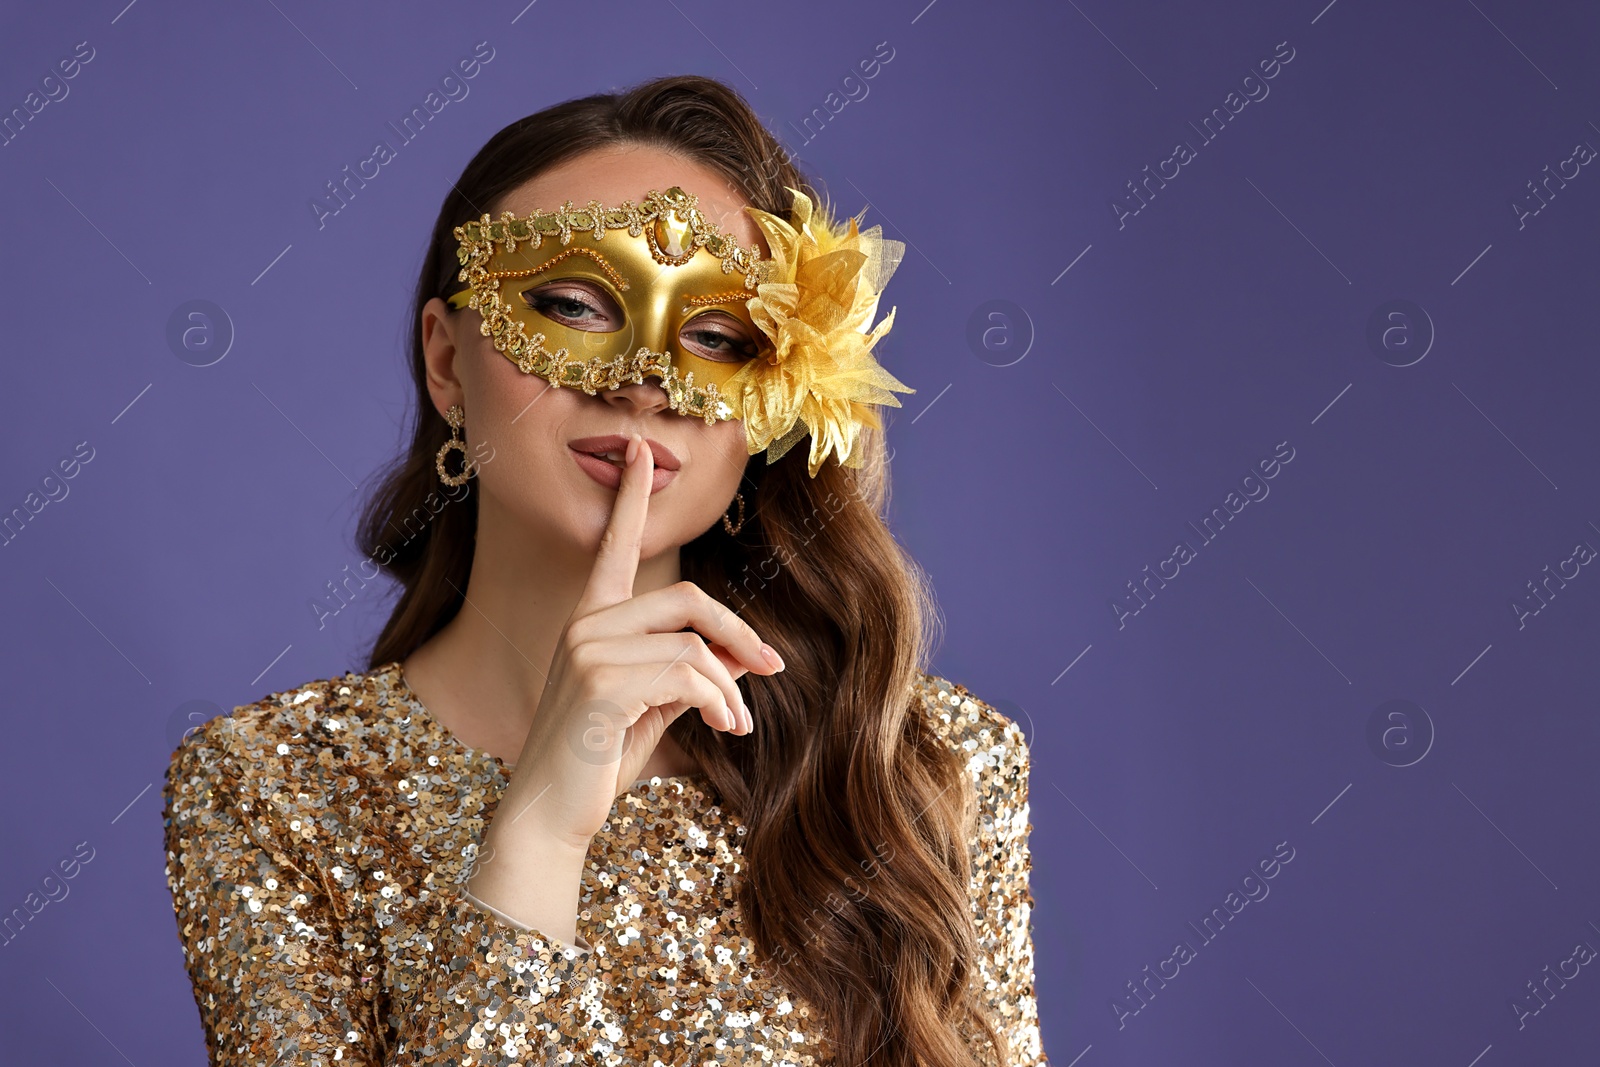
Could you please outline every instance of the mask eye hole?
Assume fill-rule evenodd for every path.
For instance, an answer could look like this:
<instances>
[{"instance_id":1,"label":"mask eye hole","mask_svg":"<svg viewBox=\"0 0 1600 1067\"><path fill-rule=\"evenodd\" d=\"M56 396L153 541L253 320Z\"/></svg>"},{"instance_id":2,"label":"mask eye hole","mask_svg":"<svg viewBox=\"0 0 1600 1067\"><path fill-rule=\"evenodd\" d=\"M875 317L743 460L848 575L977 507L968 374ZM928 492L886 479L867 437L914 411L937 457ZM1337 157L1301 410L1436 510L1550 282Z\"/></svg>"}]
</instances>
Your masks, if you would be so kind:
<instances>
[{"instance_id":1,"label":"mask eye hole","mask_svg":"<svg viewBox=\"0 0 1600 1067\"><path fill-rule=\"evenodd\" d=\"M612 298L596 283L572 279L549 282L521 292L519 296L524 306L560 325L587 332L614 332L623 325L623 313Z\"/></svg>"},{"instance_id":2,"label":"mask eye hole","mask_svg":"<svg viewBox=\"0 0 1600 1067\"><path fill-rule=\"evenodd\" d=\"M758 345L751 339L749 327L725 312L710 312L696 317L684 325L679 334L679 342L689 353L711 361L737 363L747 361L759 353Z\"/></svg>"}]
</instances>

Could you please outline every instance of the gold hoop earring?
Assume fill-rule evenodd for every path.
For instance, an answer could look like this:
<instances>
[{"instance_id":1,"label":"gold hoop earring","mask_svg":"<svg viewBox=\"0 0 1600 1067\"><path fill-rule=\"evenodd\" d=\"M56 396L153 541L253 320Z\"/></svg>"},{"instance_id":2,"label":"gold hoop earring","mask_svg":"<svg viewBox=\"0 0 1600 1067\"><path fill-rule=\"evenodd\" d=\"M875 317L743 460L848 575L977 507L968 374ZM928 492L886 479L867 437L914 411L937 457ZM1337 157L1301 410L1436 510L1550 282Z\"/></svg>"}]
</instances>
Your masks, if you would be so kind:
<instances>
[{"instance_id":1,"label":"gold hoop earring","mask_svg":"<svg viewBox=\"0 0 1600 1067\"><path fill-rule=\"evenodd\" d=\"M459 486L478 473L477 464L472 460L460 435L460 431L464 424L464 412L459 405L451 404L443 416L451 427L451 438L441 447L436 456L436 469L440 479L446 485ZM459 450L464 458L461 474L452 475L447 472L445 465L446 458L452 450Z\"/></svg>"},{"instance_id":2,"label":"gold hoop earring","mask_svg":"<svg viewBox=\"0 0 1600 1067\"><path fill-rule=\"evenodd\" d=\"M731 536L738 534L745 522L745 504L741 493L736 492L734 499L730 504L730 510L736 507L738 516L737 521L731 521L726 512L722 517L722 524L727 533Z\"/></svg>"}]
</instances>

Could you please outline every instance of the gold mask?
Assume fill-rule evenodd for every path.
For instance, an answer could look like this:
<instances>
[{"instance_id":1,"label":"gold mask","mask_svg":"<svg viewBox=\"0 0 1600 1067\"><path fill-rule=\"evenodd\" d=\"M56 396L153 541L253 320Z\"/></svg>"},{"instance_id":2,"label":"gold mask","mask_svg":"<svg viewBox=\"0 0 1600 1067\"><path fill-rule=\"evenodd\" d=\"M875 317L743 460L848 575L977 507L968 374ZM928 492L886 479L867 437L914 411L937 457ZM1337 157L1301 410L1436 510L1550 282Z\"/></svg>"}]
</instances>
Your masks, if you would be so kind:
<instances>
[{"instance_id":1,"label":"gold mask","mask_svg":"<svg viewBox=\"0 0 1600 1067\"><path fill-rule=\"evenodd\" d=\"M878 426L877 405L899 406L892 392L913 392L874 361L871 348L892 326L894 311L873 326L880 294L903 256L904 243L886 239L877 225L862 232L854 218L840 224L797 189L788 220L747 206L773 251L770 260L721 233L696 207L697 198L676 186L609 209L592 200L581 210L566 202L559 210L518 216L508 211L454 227L464 288L448 298L452 306L481 312L480 332L523 371L590 394L656 376L674 412L712 422L743 418L749 455L764 451L772 463L805 436L811 436L809 472L814 477L830 451L847 467L861 465L860 429ZM557 302L532 291L559 280L583 280L601 288L623 315L621 323L588 320L610 329L583 329L548 314ZM721 311L744 327L748 346L684 343L684 337L729 337L729 330L696 332L695 320Z\"/></svg>"},{"instance_id":2,"label":"gold mask","mask_svg":"<svg viewBox=\"0 0 1600 1067\"><path fill-rule=\"evenodd\" d=\"M458 276L470 286L449 297L452 306L477 308L483 316L482 332L525 372L592 394L649 376L659 377L673 411L703 418L708 424L736 416L720 388L766 345L745 305L770 267L755 247L741 248L700 214L694 197L675 187L608 210L594 201L581 210L566 202L558 211L518 217L507 211L498 222L487 216L456 228L462 269ZM562 280L588 282L601 288L622 313L621 323L597 322L588 329L565 322L550 307L562 300L535 296L534 289ZM713 330L699 331L707 341L698 348L681 338L696 335L694 321L721 313L741 323L750 347L741 353L732 342L716 343Z\"/></svg>"}]
</instances>

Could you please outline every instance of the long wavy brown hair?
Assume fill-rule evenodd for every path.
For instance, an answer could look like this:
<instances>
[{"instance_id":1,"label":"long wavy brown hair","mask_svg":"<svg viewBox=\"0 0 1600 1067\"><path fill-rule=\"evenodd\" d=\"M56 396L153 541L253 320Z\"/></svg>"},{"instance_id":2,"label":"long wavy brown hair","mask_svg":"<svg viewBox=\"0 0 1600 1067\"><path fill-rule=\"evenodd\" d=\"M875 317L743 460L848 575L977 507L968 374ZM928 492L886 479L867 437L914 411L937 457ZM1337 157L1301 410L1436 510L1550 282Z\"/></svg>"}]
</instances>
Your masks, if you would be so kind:
<instances>
[{"instance_id":1,"label":"long wavy brown hair","mask_svg":"<svg viewBox=\"0 0 1600 1067\"><path fill-rule=\"evenodd\" d=\"M785 654L787 669L776 676L743 679L745 697L761 729L744 737L713 731L697 715L680 715L668 729L747 828L739 898L746 933L783 984L820 1014L837 1063L891 1067L962 1067L1011 1060L1004 1038L972 983L978 946L971 916L968 849L976 810L961 759L937 736L911 690L926 657L933 612L920 573L884 525L888 467L882 435L867 430L861 469L826 463L815 478L808 476L804 443L770 466L761 455L748 463L743 487L750 515L736 538L717 525L681 549L683 575L736 611ZM453 227L493 209L500 197L547 169L591 149L622 143L648 144L681 153L724 174L753 206L787 218L791 187L821 198L738 93L716 80L685 75L651 81L624 92L571 100L522 118L496 133L466 167L439 211L411 309L410 364L417 400L409 450L384 476L361 516L359 544L403 589L369 656L369 669L406 658L460 609L472 562L478 504L472 492L442 501L434 456L451 434L427 391L419 314L424 303L459 288Z\"/></svg>"}]
</instances>

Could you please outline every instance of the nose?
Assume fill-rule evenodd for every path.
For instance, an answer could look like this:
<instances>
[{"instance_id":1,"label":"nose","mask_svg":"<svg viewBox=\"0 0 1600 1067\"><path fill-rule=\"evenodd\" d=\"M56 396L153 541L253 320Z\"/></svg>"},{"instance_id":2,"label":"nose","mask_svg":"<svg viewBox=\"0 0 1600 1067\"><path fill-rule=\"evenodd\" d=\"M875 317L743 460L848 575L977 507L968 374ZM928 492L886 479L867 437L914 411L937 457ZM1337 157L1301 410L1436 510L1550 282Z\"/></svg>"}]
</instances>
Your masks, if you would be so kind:
<instances>
[{"instance_id":1,"label":"nose","mask_svg":"<svg viewBox=\"0 0 1600 1067\"><path fill-rule=\"evenodd\" d=\"M669 398L657 379L648 377L641 383L626 383L614 389L602 390L597 393L607 404L633 415L652 414L669 408Z\"/></svg>"}]
</instances>

